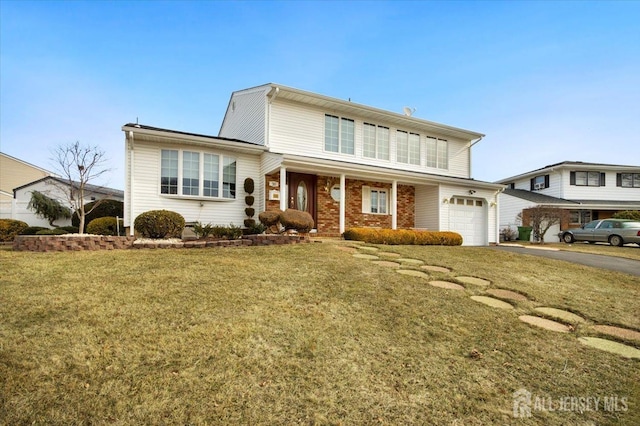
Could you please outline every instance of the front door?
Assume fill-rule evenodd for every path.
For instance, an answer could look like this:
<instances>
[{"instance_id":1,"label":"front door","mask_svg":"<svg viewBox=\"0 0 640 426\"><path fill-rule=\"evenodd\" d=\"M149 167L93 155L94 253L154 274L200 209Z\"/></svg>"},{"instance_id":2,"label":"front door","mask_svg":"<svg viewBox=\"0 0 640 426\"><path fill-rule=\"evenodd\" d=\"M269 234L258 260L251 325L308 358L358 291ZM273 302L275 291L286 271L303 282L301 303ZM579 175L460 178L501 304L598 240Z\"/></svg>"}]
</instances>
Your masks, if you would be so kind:
<instances>
[{"instance_id":1,"label":"front door","mask_svg":"<svg viewBox=\"0 0 640 426\"><path fill-rule=\"evenodd\" d=\"M294 209L308 212L313 218L314 222L317 222L316 213L316 176L307 174L295 173L287 173L288 185L288 207Z\"/></svg>"}]
</instances>

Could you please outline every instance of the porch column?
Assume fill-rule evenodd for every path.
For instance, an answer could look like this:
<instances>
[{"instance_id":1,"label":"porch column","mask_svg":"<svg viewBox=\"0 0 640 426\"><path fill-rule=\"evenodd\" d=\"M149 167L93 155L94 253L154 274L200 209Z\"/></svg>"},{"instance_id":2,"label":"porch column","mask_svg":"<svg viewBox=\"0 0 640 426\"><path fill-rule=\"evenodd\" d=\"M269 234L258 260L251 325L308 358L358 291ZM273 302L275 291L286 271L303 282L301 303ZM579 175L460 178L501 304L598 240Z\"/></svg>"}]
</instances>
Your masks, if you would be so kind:
<instances>
[{"instance_id":1,"label":"porch column","mask_svg":"<svg viewBox=\"0 0 640 426\"><path fill-rule=\"evenodd\" d=\"M287 209L288 201L288 192L286 186L286 167L282 166L280 168L280 208L283 212Z\"/></svg>"},{"instance_id":2,"label":"porch column","mask_svg":"<svg viewBox=\"0 0 640 426\"><path fill-rule=\"evenodd\" d=\"M392 225L392 229L397 229L397 180L393 180L392 184L391 197L391 205Z\"/></svg>"},{"instance_id":3,"label":"porch column","mask_svg":"<svg viewBox=\"0 0 640 426\"><path fill-rule=\"evenodd\" d=\"M340 174L340 191L339 214L339 230L340 234L345 233L346 213L346 208L345 204L346 200L346 178L345 174Z\"/></svg>"}]
</instances>

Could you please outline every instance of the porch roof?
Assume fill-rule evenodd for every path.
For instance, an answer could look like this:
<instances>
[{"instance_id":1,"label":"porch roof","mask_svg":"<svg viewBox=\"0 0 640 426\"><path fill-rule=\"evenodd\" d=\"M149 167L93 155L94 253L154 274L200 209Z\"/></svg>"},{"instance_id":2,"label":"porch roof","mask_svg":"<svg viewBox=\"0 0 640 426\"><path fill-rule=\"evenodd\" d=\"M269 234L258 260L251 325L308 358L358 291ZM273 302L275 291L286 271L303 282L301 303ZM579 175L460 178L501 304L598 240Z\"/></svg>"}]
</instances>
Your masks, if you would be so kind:
<instances>
[{"instance_id":1,"label":"porch roof","mask_svg":"<svg viewBox=\"0 0 640 426\"><path fill-rule=\"evenodd\" d=\"M496 190L504 189L503 185L466 178L455 177L430 173L407 171L377 166L366 165L336 160L331 160L288 154L283 154L277 167L283 166L296 171L320 174L327 176L339 177L343 173L349 178L372 180L383 182L391 182L395 180L401 183L419 185L434 185L443 184L462 185L477 188ZM277 170L273 169L265 172L270 173Z\"/></svg>"}]
</instances>

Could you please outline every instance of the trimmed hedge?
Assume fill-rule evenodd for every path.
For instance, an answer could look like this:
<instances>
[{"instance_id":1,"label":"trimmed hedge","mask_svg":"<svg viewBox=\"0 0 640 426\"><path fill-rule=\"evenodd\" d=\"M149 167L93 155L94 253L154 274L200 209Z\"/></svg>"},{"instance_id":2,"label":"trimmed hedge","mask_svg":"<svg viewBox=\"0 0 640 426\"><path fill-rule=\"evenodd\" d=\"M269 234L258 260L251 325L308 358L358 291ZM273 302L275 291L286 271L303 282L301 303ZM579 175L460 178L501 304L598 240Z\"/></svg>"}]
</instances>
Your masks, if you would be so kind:
<instances>
[{"instance_id":1,"label":"trimmed hedge","mask_svg":"<svg viewBox=\"0 0 640 426\"><path fill-rule=\"evenodd\" d=\"M134 225L135 230L140 233L143 237L150 238L181 238L185 225L185 220L183 216L175 212L167 210L152 210L140 214L135 218Z\"/></svg>"},{"instance_id":2,"label":"trimmed hedge","mask_svg":"<svg viewBox=\"0 0 640 426\"><path fill-rule=\"evenodd\" d=\"M118 226L116 217L100 217L92 220L86 227L87 233L99 235L118 236ZM120 219L120 229L123 230L123 221L124 220Z\"/></svg>"},{"instance_id":3,"label":"trimmed hedge","mask_svg":"<svg viewBox=\"0 0 640 426\"><path fill-rule=\"evenodd\" d=\"M622 219L628 219L640 221L640 211L637 211L630 210L626 211L622 211L618 212L613 215L613 218Z\"/></svg>"},{"instance_id":4,"label":"trimmed hedge","mask_svg":"<svg viewBox=\"0 0 640 426\"><path fill-rule=\"evenodd\" d=\"M38 231L47 230L50 228L38 226L31 226L26 228L19 234L22 235L36 235Z\"/></svg>"},{"instance_id":5,"label":"trimmed hedge","mask_svg":"<svg viewBox=\"0 0 640 426\"><path fill-rule=\"evenodd\" d=\"M430 231L408 230L402 229L398 230L366 228L352 228L345 231L343 235L345 240L352 240L361 241L374 244L401 245L441 245L452 246L461 245L463 241L462 237L459 233L444 231Z\"/></svg>"},{"instance_id":6,"label":"trimmed hedge","mask_svg":"<svg viewBox=\"0 0 640 426\"><path fill-rule=\"evenodd\" d=\"M124 214L124 203L121 201L107 199L100 201L99 205L89 214L85 215L85 230L87 229L88 223L97 218L104 217L118 217L123 218ZM79 225L79 216L75 211L72 217L72 225L78 227ZM85 211L89 211L94 206L97 201L96 201L85 204Z\"/></svg>"},{"instance_id":7,"label":"trimmed hedge","mask_svg":"<svg viewBox=\"0 0 640 426\"><path fill-rule=\"evenodd\" d=\"M36 232L35 236L36 235L63 235L69 233L63 229L59 228L55 228L53 229L46 229Z\"/></svg>"},{"instance_id":8,"label":"trimmed hedge","mask_svg":"<svg viewBox=\"0 0 640 426\"><path fill-rule=\"evenodd\" d=\"M304 233L310 232L314 225L314 221L312 217L308 212L294 209L288 209L279 215L281 225L282 224L286 229L292 229Z\"/></svg>"},{"instance_id":9,"label":"trimmed hedge","mask_svg":"<svg viewBox=\"0 0 640 426\"><path fill-rule=\"evenodd\" d=\"M22 232L29 227L28 224L22 221L11 219L0 219L0 242L12 242L17 234L18 236Z\"/></svg>"}]
</instances>

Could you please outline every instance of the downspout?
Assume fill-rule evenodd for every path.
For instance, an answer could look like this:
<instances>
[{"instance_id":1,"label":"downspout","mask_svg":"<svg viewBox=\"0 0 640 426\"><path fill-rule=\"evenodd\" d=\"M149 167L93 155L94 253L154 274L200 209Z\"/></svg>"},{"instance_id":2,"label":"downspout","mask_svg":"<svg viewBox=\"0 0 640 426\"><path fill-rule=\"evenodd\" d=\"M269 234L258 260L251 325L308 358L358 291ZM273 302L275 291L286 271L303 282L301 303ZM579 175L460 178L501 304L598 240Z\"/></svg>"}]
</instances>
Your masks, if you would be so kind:
<instances>
[{"instance_id":1,"label":"downspout","mask_svg":"<svg viewBox=\"0 0 640 426\"><path fill-rule=\"evenodd\" d=\"M468 162L469 178L472 178L472 166L471 149L474 145L480 142L484 137L485 136L481 136L478 139L470 143L468 148L469 150Z\"/></svg>"},{"instance_id":2,"label":"downspout","mask_svg":"<svg viewBox=\"0 0 640 426\"><path fill-rule=\"evenodd\" d=\"M128 216L130 223L130 230L129 235L134 237L134 221L132 216L133 208L133 198L134 178L134 174L132 171L134 167L134 136L133 131L129 130L128 135L127 146L128 150L129 166L127 170L129 185L129 193L127 197L129 201Z\"/></svg>"}]
</instances>

